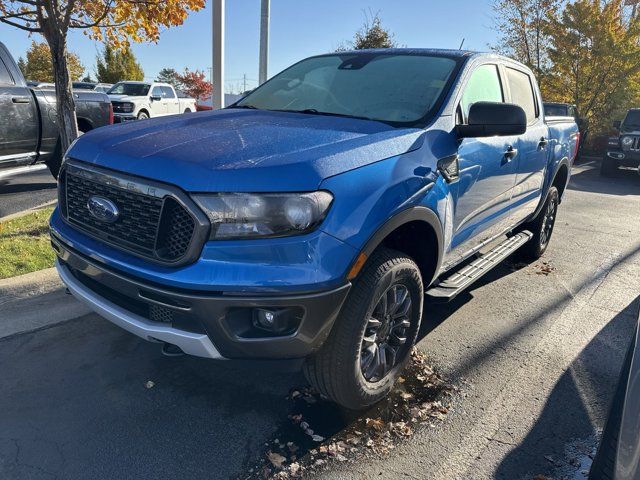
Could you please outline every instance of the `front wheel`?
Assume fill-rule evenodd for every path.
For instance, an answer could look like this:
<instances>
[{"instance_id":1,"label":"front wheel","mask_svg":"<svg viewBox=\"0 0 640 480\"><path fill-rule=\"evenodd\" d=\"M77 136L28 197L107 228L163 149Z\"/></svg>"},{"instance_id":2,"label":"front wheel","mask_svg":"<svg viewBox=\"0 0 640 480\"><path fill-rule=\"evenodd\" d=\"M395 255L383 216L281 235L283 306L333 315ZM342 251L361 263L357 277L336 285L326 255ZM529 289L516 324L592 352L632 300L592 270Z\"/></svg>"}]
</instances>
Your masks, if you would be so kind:
<instances>
[{"instance_id":1,"label":"front wheel","mask_svg":"<svg viewBox=\"0 0 640 480\"><path fill-rule=\"evenodd\" d=\"M388 394L406 363L417 336L421 320L423 304L423 285L420 271L413 260L400 252L381 247L372 256L355 283L326 342L319 351L305 361L304 372L307 379L320 392L337 403L349 409L358 410L376 403Z\"/></svg>"},{"instance_id":2,"label":"front wheel","mask_svg":"<svg viewBox=\"0 0 640 480\"><path fill-rule=\"evenodd\" d=\"M142 120L149 119L149 114L143 111L138 114L137 117L138 120Z\"/></svg>"},{"instance_id":3,"label":"front wheel","mask_svg":"<svg viewBox=\"0 0 640 480\"><path fill-rule=\"evenodd\" d=\"M527 224L523 225L522 229L533 231L533 236L519 251L519 255L525 259L531 261L536 260L542 256L548 247L554 228L560 198L559 193L556 187L552 186L549 190L544 206L535 218Z\"/></svg>"}]
</instances>

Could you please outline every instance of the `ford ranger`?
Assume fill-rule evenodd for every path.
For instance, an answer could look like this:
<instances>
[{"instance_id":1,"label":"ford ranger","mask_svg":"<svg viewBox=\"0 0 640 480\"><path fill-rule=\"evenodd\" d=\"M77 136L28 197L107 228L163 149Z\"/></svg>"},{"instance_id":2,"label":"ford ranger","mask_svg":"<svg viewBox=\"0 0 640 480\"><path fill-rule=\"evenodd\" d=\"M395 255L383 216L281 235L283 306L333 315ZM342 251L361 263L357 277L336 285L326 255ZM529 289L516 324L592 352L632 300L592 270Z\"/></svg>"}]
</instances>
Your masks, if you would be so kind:
<instances>
[{"instance_id":1,"label":"ford ranger","mask_svg":"<svg viewBox=\"0 0 640 480\"><path fill-rule=\"evenodd\" d=\"M517 249L531 260L542 255L548 247L578 144L578 127L570 117L546 122L535 77L527 67L495 54L425 49L388 49L333 53L312 57L291 66L225 110L131 123L85 135L69 148L59 184L59 205L49 222L58 271L71 293L110 321L144 339L162 343L165 353L184 353L215 359L304 359L303 368L308 379L324 396L355 410L372 404L389 392L410 355L420 327L426 295L435 301L449 301Z\"/></svg>"}]
</instances>

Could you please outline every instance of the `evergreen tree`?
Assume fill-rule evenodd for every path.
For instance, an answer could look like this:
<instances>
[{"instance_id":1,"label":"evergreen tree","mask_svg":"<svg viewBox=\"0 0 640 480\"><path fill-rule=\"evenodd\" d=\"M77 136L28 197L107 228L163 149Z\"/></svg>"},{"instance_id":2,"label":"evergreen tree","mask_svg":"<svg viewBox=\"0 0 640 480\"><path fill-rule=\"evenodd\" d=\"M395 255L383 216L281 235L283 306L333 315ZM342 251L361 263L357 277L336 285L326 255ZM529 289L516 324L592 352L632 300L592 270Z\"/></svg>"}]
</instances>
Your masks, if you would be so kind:
<instances>
[{"instance_id":1,"label":"evergreen tree","mask_svg":"<svg viewBox=\"0 0 640 480\"><path fill-rule=\"evenodd\" d=\"M144 79L144 73L141 67L137 62L133 53L128 46L121 49L113 49L110 45L106 45L101 56L98 57L96 63L96 71L98 81L104 83L116 83L120 81L133 80L140 81Z\"/></svg>"}]
</instances>

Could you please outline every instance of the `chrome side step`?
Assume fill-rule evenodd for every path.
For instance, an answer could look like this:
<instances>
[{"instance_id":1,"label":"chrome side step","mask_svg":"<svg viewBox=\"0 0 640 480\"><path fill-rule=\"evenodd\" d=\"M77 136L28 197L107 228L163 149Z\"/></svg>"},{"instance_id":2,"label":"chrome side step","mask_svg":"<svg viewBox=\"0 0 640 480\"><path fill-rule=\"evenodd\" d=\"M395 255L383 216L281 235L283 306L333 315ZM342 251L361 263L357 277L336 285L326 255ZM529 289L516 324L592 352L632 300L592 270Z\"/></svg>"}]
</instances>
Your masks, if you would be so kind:
<instances>
[{"instance_id":1,"label":"chrome side step","mask_svg":"<svg viewBox=\"0 0 640 480\"><path fill-rule=\"evenodd\" d=\"M496 266L532 238L533 234L529 231L523 231L510 237L473 261L441 281L437 281L434 285L426 291L426 296L434 301L445 302L451 301L460 293Z\"/></svg>"}]
</instances>

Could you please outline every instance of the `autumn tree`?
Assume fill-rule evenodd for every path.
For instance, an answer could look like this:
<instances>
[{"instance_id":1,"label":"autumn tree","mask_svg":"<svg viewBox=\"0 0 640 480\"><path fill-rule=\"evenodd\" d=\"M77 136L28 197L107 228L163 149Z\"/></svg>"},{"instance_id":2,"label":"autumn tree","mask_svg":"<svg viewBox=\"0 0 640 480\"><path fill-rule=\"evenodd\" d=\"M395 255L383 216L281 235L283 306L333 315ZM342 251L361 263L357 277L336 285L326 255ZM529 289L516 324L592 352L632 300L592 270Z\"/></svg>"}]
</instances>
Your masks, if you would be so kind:
<instances>
[{"instance_id":1,"label":"autumn tree","mask_svg":"<svg viewBox=\"0 0 640 480\"><path fill-rule=\"evenodd\" d=\"M106 45L101 55L96 58L96 74L99 82L108 83L115 83L125 80L140 81L144 79L144 71L138 62L137 62L133 53L128 45L120 49L113 49L110 45Z\"/></svg>"},{"instance_id":2,"label":"autumn tree","mask_svg":"<svg viewBox=\"0 0 640 480\"><path fill-rule=\"evenodd\" d=\"M557 17L565 1L561 0L495 0L493 4L494 20L499 37L497 44L493 46L494 50L520 61L531 68L536 74L541 85L544 83L544 76L550 67L549 50L551 42L549 22Z\"/></svg>"},{"instance_id":3,"label":"autumn tree","mask_svg":"<svg viewBox=\"0 0 640 480\"><path fill-rule=\"evenodd\" d=\"M26 53L26 62L21 58L18 62L23 61L23 66L19 65L23 74L27 79L36 81L54 83L54 76L52 60L50 49L47 43L32 41L31 46ZM68 52L67 57L67 63L71 80L76 81L81 78L85 70L78 56L74 53Z\"/></svg>"},{"instance_id":4,"label":"autumn tree","mask_svg":"<svg viewBox=\"0 0 640 480\"><path fill-rule=\"evenodd\" d=\"M206 74L202 71L197 70L191 71L186 67L183 74L179 74L178 78L180 85L179 87L183 92L197 100L202 100L212 95L212 85L206 78Z\"/></svg>"},{"instance_id":5,"label":"autumn tree","mask_svg":"<svg viewBox=\"0 0 640 480\"><path fill-rule=\"evenodd\" d=\"M180 74L173 68L164 68L160 70L160 71L156 79L157 82L167 83L173 86L177 89L181 88Z\"/></svg>"},{"instance_id":6,"label":"autumn tree","mask_svg":"<svg viewBox=\"0 0 640 480\"><path fill-rule=\"evenodd\" d=\"M57 117L61 133L61 148L66 149L78 133L74 102L71 89L71 76L68 66L68 52L67 37L70 29L81 29L92 39L103 40L117 48L128 45L130 41L158 41L161 29L182 24L190 11L201 10L205 5L205 0L0 0L0 21L6 24L30 33L40 33L50 47L56 87Z\"/></svg>"},{"instance_id":7,"label":"autumn tree","mask_svg":"<svg viewBox=\"0 0 640 480\"><path fill-rule=\"evenodd\" d=\"M398 46L392 33L382 25L382 21L378 12L374 13L370 11L365 13L365 19L363 25L355 34L353 40L345 45L342 45L336 50L341 51L351 49L357 50L364 49L387 48L393 48Z\"/></svg>"},{"instance_id":8,"label":"autumn tree","mask_svg":"<svg viewBox=\"0 0 640 480\"><path fill-rule=\"evenodd\" d=\"M582 115L589 118L592 132L606 134L612 118L640 100L640 21L638 12L634 11L625 17L624 0L610 0L604 3L599 0L579 0L566 6L561 16L551 22L549 57L552 66L543 94L546 100L575 103Z\"/></svg>"}]
</instances>

